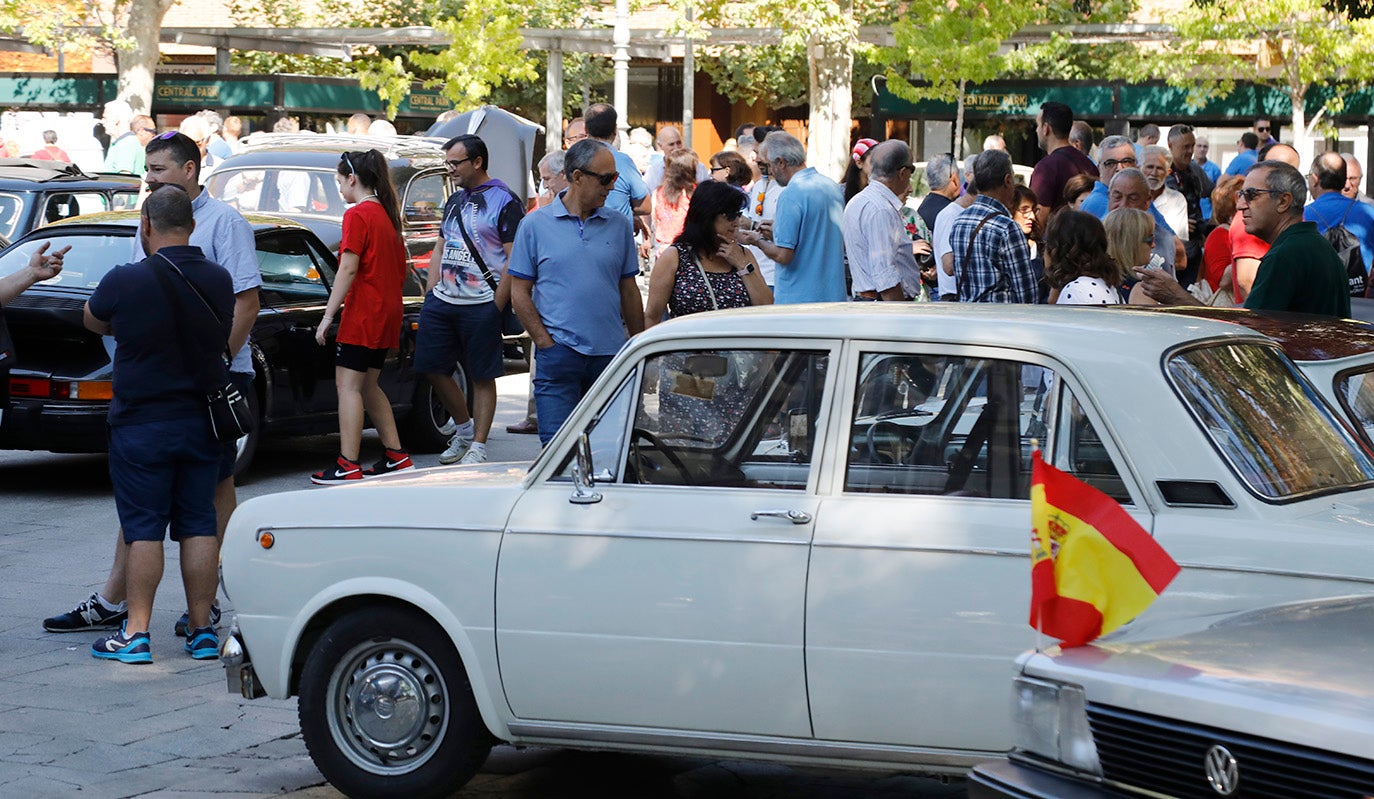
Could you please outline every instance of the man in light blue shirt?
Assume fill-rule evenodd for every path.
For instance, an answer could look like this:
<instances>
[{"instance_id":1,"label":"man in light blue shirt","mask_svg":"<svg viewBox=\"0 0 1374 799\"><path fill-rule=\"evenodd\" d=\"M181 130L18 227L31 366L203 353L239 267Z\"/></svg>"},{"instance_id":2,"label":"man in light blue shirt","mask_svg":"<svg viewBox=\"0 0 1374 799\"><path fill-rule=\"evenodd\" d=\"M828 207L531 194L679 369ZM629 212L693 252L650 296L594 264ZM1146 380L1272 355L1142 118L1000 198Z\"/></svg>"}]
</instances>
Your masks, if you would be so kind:
<instances>
[{"instance_id":1,"label":"man in light blue shirt","mask_svg":"<svg viewBox=\"0 0 1374 799\"><path fill-rule=\"evenodd\" d=\"M1257 162L1259 141L1258 136L1252 132L1243 133L1238 143L1240 149L1224 170L1224 175L1245 175L1249 168Z\"/></svg>"},{"instance_id":2,"label":"man in light blue shirt","mask_svg":"<svg viewBox=\"0 0 1374 799\"><path fill-rule=\"evenodd\" d=\"M507 271L514 309L536 348L534 387L540 442L547 445L626 339L626 328L632 336L644 330L643 300L637 283L638 259L629 219L604 207L616 178L616 161L610 146L593 138L575 143L566 153L564 171L569 186L549 205L526 216L517 231Z\"/></svg>"},{"instance_id":3,"label":"man in light blue shirt","mask_svg":"<svg viewBox=\"0 0 1374 799\"><path fill-rule=\"evenodd\" d=\"M795 136L779 131L769 134L763 145L771 176L788 189L780 196L771 232L771 242L755 230L744 233L745 243L755 245L778 264L775 274L775 303L840 302L847 299L844 268L843 218L844 208L843 191L837 182L806 166L805 148Z\"/></svg>"},{"instance_id":4,"label":"man in light blue shirt","mask_svg":"<svg viewBox=\"0 0 1374 799\"><path fill-rule=\"evenodd\" d=\"M588 137L606 144L615 159L615 170L618 176L604 204L607 209L621 213L632 221L635 212L641 208L648 195L648 188L632 158L616 149L614 144L617 134L618 115L614 107L605 103L597 103L587 109L584 116L585 128Z\"/></svg>"},{"instance_id":5,"label":"man in light blue shirt","mask_svg":"<svg viewBox=\"0 0 1374 799\"><path fill-rule=\"evenodd\" d=\"M1091 194L1082 204L1081 210L1104 219L1108 211L1108 188L1113 177L1121 169L1139 167L1134 144L1126 136L1114 135L1105 138L1099 145L1099 176Z\"/></svg>"}]
</instances>

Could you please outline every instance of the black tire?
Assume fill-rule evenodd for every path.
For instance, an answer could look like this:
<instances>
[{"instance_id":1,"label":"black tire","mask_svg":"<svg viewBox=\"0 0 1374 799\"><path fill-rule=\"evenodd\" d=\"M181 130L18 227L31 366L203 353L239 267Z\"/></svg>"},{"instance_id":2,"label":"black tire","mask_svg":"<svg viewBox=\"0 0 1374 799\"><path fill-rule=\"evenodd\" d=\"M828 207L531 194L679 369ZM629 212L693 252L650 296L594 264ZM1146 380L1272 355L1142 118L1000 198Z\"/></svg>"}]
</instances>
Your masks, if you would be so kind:
<instances>
[{"instance_id":1,"label":"black tire","mask_svg":"<svg viewBox=\"0 0 1374 799\"><path fill-rule=\"evenodd\" d=\"M331 624L312 648L302 670L299 688L299 717L305 744L316 766L333 786L350 797L443 797L453 794L475 774L490 751L491 739L480 718L466 672L451 641L433 622L395 607L354 611Z\"/></svg>"},{"instance_id":2,"label":"black tire","mask_svg":"<svg viewBox=\"0 0 1374 799\"><path fill-rule=\"evenodd\" d=\"M233 473L237 486L246 483L246 473L254 457L262 436L264 421L261 405L256 390L248 391L248 401L254 422L252 431L247 435L240 438L236 444L237 450Z\"/></svg>"},{"instance_id":3,"label":"black tire","mask_svg":"<svg viewBox=\"0 0 1374 799\"><path fill-rule=\"evenodd\" d=\"M444 408L428 377L418 374L412 408L400 422L399 431L403 444L410 452L429 453L440 452L448 446L449 437L439 431L449 420L449 414ZM457 365L453 377L464 390L471 412L471 386L462 365Z\"/></svg>"}]
</instances>

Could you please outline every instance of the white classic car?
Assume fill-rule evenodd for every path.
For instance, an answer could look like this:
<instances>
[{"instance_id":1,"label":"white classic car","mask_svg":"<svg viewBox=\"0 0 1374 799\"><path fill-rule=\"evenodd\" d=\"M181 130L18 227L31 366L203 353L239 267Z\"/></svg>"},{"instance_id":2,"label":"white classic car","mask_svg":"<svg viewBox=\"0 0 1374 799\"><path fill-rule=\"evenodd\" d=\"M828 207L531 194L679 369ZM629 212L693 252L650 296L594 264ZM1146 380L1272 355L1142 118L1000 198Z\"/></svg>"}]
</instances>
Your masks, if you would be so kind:
<instances>
[{"instance_id":1,"label":"white classic car","mask_svg":"<svg viewBox=\"0 0 1374 799\"><path fill-rule=\"evenodd\" d=\"M974 799L1122 799L1126 797L1366 797L1374 795L1374 685L1368 677L1374 649L1374 599L1366 595L1283 605L1220 620L1204 619L1193 632L1156 641L1139 627L1090 646L1026 654L1012 691L1019 746L1009 760L977 767L971 776L969 794Z\"/></svg>"},{"instance_id":2,"label":"white classic car","mask_svg":"<svg viewBox=\"0 0 1374 799\"><path fill-rule=\"evenodd\" d=\"M867 303L773 307L697 315L657 326L627 344L534 464L436 469L350 487L258 497L235 512L222 551L224 584L238 616L222 650L232 691L283 698L296 694L305 742L324 776L351 796L442 796L472 776L492 742L765 758L792 763L957 774L1012 747L1006 691L1017 655L1036 641L1028 625L1031 440L1040 440L1046 460L1115 497L1185 568L1143 619L1225 612L1332 594L1374 592L1374 459L1273 341L1238 325L1130 309Z\"/></svg>"}]
</instances>

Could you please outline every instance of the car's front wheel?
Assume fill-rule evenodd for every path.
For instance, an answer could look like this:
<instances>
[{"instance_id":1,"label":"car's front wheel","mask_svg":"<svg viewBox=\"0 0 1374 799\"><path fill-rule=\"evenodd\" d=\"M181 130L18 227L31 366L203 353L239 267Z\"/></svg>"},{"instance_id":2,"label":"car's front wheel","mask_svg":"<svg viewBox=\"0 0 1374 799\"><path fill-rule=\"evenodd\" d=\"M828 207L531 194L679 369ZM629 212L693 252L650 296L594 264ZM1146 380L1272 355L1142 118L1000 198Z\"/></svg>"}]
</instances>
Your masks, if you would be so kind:
<instances>
[{"instance_id":1,"label":"car's front wheel","mask_svg":"<svg viewBox=\"0 0 1374 799\"><path fill-rule=\"evenodd\" d=\"M312 648L301 673L299 689L299 716L305 743L317 767L336 788L351 797L440 797L449 795L467 782L482 764L490 748L490 738L481 721L464 667L450 639L432 622L399 608L358 610L332 622Z\"/></svg>"}]
</instances>

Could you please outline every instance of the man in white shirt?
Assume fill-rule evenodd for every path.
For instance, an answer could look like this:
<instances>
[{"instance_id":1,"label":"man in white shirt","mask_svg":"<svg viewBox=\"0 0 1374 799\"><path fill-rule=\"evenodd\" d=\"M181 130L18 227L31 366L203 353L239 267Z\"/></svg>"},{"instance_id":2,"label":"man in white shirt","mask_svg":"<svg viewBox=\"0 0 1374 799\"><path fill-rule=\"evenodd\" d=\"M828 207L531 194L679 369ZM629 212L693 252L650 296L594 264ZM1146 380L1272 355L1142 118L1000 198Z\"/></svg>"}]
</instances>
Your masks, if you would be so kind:
<instances>
[{"instance_id":1,"label":"man in white shirt","mask_svg":"<svg viewBox=\"0 0 1374 799\"><path fill-rule=\"evenodd\" d=\"M951 235L954 221L960 212L972 205L977 198L978 192L973 177L973 160L970 156L965 162L965 178L966 190L964 194L939 212L932 234L932 245L936 264L938 299L945 301L958 301L958 286L954 271L954 258L951 246Z\"/></svg>"},{"instance_id":2,"label":"man in white shirt","mask_svg":"<svg viewBox=\"0 0 1374 799\"><path fill-rule=\"evenodd\" d=\"M755 126L753 134L756 138L756 166L760 173L759 179L754 182L749 192L744 214L746 218L756 223L766 223L770 225L776 214L778 200L785 188L770 176L765 146L767 135L773 131L781 129L773 126ZM774 289L776 263L766 255L757 246L744 245L753 253L759 266L760 272L770 289Z\"/></svg>"},{"instance_id":3,"label":"man in white shirt","mask_svg":"<svg viewBox=\"0 0 1374 799\"><path fill-rule=\"evenodd\" d=\"M1180 240L1186 242L1189 234L1187 200L1182 193L1167 186L1166 181L1169 174L1172 157L1169 150L1162 146L1153 145L1143 148L1143 159L1141 163L1141 171L1144 175L1151 194L1151 201L1163 216L1170 228Z\"/></svg>"},{"instance_id":4,"label":"man in white shirt","mask_svg":"<svg viewBox=\"0 0 1374 799\"><path fill-rule=\"evenodd\" d=\"M888 140L877 145L869 151L870 175L869 185L851 199L844 212L843 223L844 245L851 273L853 297L857 300L880 301L898 301L920 294L920 277L912 241L900 214L905 196L910 193L911 176L914 170L908 145L898 140ZM927 253L930 245L921 241Z\"/></svg>"}]
</instances>

